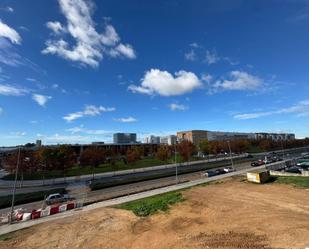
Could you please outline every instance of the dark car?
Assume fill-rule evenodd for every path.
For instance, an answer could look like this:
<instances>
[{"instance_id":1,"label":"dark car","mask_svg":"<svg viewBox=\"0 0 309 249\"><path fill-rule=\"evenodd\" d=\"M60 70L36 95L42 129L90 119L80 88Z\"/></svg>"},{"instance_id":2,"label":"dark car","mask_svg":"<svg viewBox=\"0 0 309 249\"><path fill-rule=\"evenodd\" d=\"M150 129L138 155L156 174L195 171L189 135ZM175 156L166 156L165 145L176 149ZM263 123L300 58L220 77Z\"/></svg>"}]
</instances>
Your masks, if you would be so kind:
<instances>
[{"instance_id":1,"label":"dark car","mask_svg":"<svg viewBox=\"0 0 309 249\"><path fill-rule=\"evenodd\" d=\"M292 173L296 173L301 174L302 171L301 170L299 167L294 166L292 167L291 167L285 170L285 172Z\"/></svg>"},{"instance_id":2,"label":"dark car","mask_svg":"<svg viewBox=\"0 0 309 249\"><path fill-rule=\"evenodd\" d=\"M228 173L223 169L218 169L214 171L219 175L219 174L223 174Z\"/></svg>"},{"instance_id":3,"label":"dark car","mask_svg":"<svg viewBox=\"0 0 309 249\"><path fill-rule=\"evenodd\" d=\"M205 176L210 177L218 175L218 173L214 170L209 170L204 173Z\"/></svg>"},{"instance_id":4,"label":"dark car","mask_svg":"<svg viewBox=\"0 0 309 249\"><path fill-rule=\"evenodd\" d=\"M259 161L255 161L251 163L251 166L256 167L256 166L260 166L264 164L263 160L257 160Z\"/></svg>"}]
</instances>

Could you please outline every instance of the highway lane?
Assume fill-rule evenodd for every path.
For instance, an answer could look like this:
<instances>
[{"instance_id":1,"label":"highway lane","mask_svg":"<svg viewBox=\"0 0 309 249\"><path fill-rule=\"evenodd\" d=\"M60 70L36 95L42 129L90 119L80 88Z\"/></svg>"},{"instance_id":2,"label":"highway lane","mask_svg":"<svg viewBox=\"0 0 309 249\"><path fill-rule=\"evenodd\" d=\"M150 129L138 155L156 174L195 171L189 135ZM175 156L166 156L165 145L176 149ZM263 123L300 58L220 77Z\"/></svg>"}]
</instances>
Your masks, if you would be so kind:
<instances>
[{"instance_id":1,"label":"highway lane","mask_svg":"<svg viewBox=\"0 0 309 249\"><path fill-rule=\"evenodd\" d=\"M121 196L123 196L135 193L153 189L167 186L172 185L176 183L176 179L174 174L174 176L166 177L134 183L116 186L94 191L89 192L79 197L84 198L84 202L95 202L110 199ZM182 174L178 176L179 183L181 183L204 178L206 177L202 174L206 171L202 170L202 171L193 172L193 173ZM34 209L38 209L44 207L44 201L37 201L39 202L34 202L26 204L16 206L15 209L22 208L26 210L30 211ZM245 163L235 164L235 168L237 171L248 168L251 168L249 161ZM0 209L0 216L8 214L10 212L10 208Z\"/></svg>"}]
</instances>

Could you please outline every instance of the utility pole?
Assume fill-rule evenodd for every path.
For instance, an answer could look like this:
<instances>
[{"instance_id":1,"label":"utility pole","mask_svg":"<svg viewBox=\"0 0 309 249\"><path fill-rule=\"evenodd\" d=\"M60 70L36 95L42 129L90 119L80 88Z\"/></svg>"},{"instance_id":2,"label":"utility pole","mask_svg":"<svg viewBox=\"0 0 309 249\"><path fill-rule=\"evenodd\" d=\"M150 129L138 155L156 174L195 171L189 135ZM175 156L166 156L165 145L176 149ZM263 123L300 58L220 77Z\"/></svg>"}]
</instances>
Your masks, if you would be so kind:
<instances>
[{"instance_id":1,"label":"utility pole","mask_svg":"<svg viewBox=\"0 0 309 249\"><path fill-rule=\"evenodd\" d=\"M19 145L17 160L15 172L15 177L13 189L12 198L11 208L10 217L10 224L12 224L13 220L14 205L15 199L16 189L18 173L19 165L20 161L20 157L21 149Z\"/></svg>"},{"instance_id":2,"label":"utility pole","mask_svg":"<svg viewBox=\"0 0 309 249\"><path fill-rule=\"evenodd\" d=\"M175 167L176 173L175 171L176 177L176 184L178 184L178 168L177 164L176 151L176 142L174 145L174 153Z\"/></svg>"},{"instance_id":3,"label":"utility pole","mask_svg":"<svg viewBox=\"0 0 309 249\"><path fill-rule=\"evenodd\" d=\"M232 155L230 144L230 143L229 139L227 142L228 144L230 156L232 167L233 169L234 167L234 165Z\"/></svg>"},{"instance_id":4,"label":"utility pole","mask_svg":"<svg viewBox=\"0 0 309 249\"><path fill-rule=\"evenodd\" d=\"M284 151L282 139L280 139L281 144L282 156L283 161L284 159Z\"/></svg>"}]
</instances>

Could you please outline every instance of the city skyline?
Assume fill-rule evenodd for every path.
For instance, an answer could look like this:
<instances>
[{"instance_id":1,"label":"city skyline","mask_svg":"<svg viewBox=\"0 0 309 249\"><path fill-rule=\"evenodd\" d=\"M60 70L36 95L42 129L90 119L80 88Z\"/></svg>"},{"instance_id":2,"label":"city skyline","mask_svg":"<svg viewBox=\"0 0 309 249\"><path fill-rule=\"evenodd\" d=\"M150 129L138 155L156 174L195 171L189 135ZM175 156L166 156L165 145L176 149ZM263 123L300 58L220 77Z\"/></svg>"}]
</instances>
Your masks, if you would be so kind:
<instances>
[{"instance_id":1,"label":"city skyline","mask_svg":"<svg viewBox=\"0 0 309 249\"><path fill-rule=\"evenodd\" d=\"M25 1L5 0L0 5L0 146L22 144L40 139L46 144L61 143L86 143L98 141L111 142L113 132L133 132L139 134L138 141L149 135L169 135L181 130L192 130L196 129L217 131L295 133L297 138L309 137L308 50L309 35L305 32L309 22L309 5L307 1L270 1L266 3L255 1L161 1L155 3L112 1L61 0L33 1L31 5Z\"/></svg>"}]
</instances>

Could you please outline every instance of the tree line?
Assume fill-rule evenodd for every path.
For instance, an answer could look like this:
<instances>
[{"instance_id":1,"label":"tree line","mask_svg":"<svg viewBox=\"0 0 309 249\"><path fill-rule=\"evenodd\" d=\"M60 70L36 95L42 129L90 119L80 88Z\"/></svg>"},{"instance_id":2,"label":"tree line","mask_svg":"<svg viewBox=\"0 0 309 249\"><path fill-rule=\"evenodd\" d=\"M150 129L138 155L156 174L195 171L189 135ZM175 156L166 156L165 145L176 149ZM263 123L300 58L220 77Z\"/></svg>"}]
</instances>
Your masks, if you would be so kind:
<instances>
[{"instance_id":1,"label":"tree line","mask_svg":"<svg viewBox=\"0 0 309 249\"><path fill-rule=\"evenodd\" d=\"M19 155L19 172L22 177L24 173L44 172L57 170L62 172L65 178L68 170L75 166L96 168L104 164L109 164L115 171L119 167L117 162L121 161L125 164L132 164L146 157L154 157L162 162L173 161L176 154L184 162L190 160L198 151L206 155L216 155L224 153L229 153L231 148L232 153L240 154L255 149L259 150L254 152L286 149L305 146L309 146L309 138L286 141L256 140L236 140L228 142L226 141L213 141L203 140L197 146L188 141L183 141L175 145L160 145L156 150L152 151L143 146L133 146L124 150L118 151L113 148L107 149L103 147L90 146L78 153L69 145L65 145L49 147L43 147L35 151L24 148L20 150L20 155L16 152L4 158L3 165L6 170L11 173L15 172Z\"/></svg>"}]
</instances>

